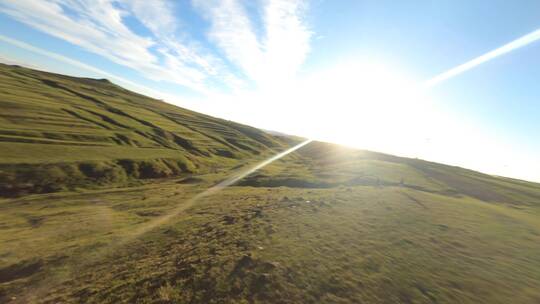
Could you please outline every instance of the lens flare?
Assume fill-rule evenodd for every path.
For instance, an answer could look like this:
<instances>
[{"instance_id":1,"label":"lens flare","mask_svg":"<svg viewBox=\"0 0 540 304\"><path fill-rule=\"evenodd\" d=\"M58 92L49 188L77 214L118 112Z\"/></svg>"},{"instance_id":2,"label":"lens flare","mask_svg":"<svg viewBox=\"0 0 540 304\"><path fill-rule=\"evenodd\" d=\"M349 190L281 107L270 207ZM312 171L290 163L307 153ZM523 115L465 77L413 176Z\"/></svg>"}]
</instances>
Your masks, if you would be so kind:
<instances>
[{"instance_id":1,"label":"lens flare","mask_svg":"<svg viewBox=\"0 0 540 304\"><path fill-rule=\"evenodd\" d=\"M225 188L234 184L245 177L281 158L291 153L312 142L312 139L308 139L288 149L265 160L252 167L242 171L196 195L187 201L183 203L167 214L136 229L128 236L120 241L117 245L125 243L133 239L138 237L147 232L170 221L173 218L192 206L201 199L211 195Z\"/></svg>"},{"instance_id":2,"label":"lens flare","mask_svg":"<svg viewBox=\"0 0 540 304\"><path fill-rule=\"evenodd\" d=\"M473 59L465 63L453 68L434 77L424 82L424 87L430 87L439 84L439 83L454 77L475 67L481 64L496 58L500 56L523 47L536 41L540 40L540 28L534 31L517 39L498 48Z\"/></svg>"}]
</instances>

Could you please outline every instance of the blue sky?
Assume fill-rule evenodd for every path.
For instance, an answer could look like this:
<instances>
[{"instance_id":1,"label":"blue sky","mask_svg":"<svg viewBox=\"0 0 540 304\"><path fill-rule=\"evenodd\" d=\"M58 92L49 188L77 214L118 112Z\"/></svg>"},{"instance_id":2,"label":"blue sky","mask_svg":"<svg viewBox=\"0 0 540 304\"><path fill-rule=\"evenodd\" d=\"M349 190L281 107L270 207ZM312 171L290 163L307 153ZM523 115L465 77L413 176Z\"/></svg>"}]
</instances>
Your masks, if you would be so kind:
<instances>
[{"instance_id":1,"label":"blue sky","mask_svg":"<svg viewBox=\"0 0 540 304\"><path fill-rule=\"evenodd\" d=\"M540 76L540 31L525 43L425 89L417 89L426 81L540 29L540 1L473 0L469 1L309 1L289 0L227 1L61 0L0 0L0 60L78 76L105 77L128 88L195 110L265 128L347 144L352 146L457 165L495 174L540 181L540 86L536 83Z\"/></svg>"}]
</instances>

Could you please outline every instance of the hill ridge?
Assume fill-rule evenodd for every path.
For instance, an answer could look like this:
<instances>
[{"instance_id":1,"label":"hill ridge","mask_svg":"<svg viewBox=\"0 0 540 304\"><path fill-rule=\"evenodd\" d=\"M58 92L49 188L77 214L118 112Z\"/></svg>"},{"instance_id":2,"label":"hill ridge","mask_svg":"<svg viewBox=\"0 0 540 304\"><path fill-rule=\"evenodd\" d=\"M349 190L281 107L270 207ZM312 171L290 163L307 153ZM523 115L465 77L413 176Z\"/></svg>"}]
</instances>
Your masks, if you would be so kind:
<instances>
[{"instance_id":1,"label":"hill ridge","mask_svg":"<svg viewBox=\"0 0 540 304\"><path fill-rule=\"evenodd\" d=\"M122 166L118 167L120 160L145 160L140 164L150 168L141 176L154 177L169 177L184 173L203 172L233 165L236 161L246 159L286 147L291 140L269 134L258 129L202 114L168 104L162 101L123 89L107 80L68 76L9 65L0 64L0 107L4 110L0 117L0 147L3 151L0 160L1 171L0 181L4 181L0 195L11 195L44 191L96 184L108 179L119 185L128 180L140 177L140 172L129 172ZM37 185L44 183L15 169L18 164L25 164L29 171L35 170L49 176L53 169L58 175L49 185ZM87 155L91 147L99 147L110 152L109 160L103 153L98 157L77 158L75 154ZM96 173L90 176L76 168L85 160L92 163L101 174ZM63 152L51 145L68 147L65 152L65 160L61 161L58 154ZM119 157L115 149L127 152L125 157Z\"/></svg>"}]
</instances>

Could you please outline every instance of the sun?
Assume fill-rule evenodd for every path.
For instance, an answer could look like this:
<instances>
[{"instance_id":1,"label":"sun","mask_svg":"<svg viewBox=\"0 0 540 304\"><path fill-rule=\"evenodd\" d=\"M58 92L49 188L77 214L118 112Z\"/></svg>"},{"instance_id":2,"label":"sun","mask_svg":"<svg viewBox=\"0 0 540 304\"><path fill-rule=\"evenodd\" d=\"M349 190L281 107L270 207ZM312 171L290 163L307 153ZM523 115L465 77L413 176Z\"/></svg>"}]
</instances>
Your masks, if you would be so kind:
<instances>
[{"instance_id":1,"label":"sun","mask_svg":"<svg viewBox=\"0 0 540 304\"><path fill-rule=\"evenodd\" d=\"M432 102L427 99L422 88L422 82L397 68L369 60L350 60L297 78L286 85L268 86L263 90L254 91L243 95L235 95L234 99L220 104L236 104L238 117L251 118L245 122L270 130L275 129L281 132L318 140L336 143L348 146L406 156L415 156L425 142L427 126L436 125L432 122L436 117Z\"/></svg>"},{"instance_id":2,"label":"sun","mask_svg":"<svg viewBox=\"0 0 540 304\"><path fill-rule=\"evenodd\" d=\"M424 106L419 91L418 81L386 66L378 63L358 61L350 61L316 73L304 79L296 89L296 99L305 109L301 118L295 122L313 138L363 148L383 150L388 150L388 145L394 146L400 143L400 135L418 124L418 117L423 111Z\"/></svg>"}]
</instances>

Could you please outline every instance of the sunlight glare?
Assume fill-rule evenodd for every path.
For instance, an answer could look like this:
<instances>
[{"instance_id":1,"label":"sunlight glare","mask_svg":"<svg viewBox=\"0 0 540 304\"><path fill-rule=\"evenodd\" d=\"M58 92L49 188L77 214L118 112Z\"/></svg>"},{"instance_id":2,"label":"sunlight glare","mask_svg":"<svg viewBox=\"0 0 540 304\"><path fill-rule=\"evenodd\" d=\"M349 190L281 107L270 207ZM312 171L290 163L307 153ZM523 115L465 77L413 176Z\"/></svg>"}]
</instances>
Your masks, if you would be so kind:
<instances>
[{"instance_id":1,"label":"sunlight glare","mask_svg":"<svg viewBox=\"0 0 540 304\"><path fill-rule=\"evenodd\" d=\"M423 115L431 106L425 102L418 82L414 79L380 64L357 61L335 66L302 81L297 91L298 97L305 104L309 104L310 108L306 114L307 118L302 120L302 124L309 123L310 129L308 135L312 138L344 144L349 146L390 151L395 150L396 145L400 145L403 152L403 143L411 144L410 139L404 140L403 133L421 131Z\"/></svg>"}]
</instances>

